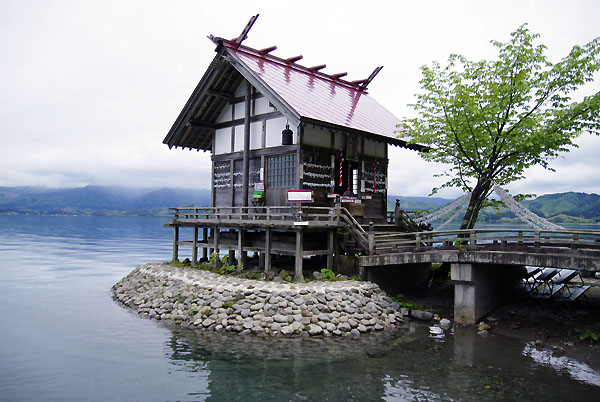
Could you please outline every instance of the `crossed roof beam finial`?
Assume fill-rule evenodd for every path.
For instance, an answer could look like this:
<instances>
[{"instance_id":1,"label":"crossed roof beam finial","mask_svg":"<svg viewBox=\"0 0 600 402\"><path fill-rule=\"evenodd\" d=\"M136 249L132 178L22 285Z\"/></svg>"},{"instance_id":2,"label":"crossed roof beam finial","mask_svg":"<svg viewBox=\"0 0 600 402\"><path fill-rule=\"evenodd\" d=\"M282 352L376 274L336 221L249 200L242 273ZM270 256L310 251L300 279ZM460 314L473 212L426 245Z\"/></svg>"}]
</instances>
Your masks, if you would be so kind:
<instances>
[{"instance_id":1,"label":"crossed roof beam finial","mask_svg":"<svg viewBox=\"0 0 600 402\"><path fill-rule=\"evenodd\" d=\"M288 64L295 65L303 69L313 73L319 73L334 80L339 81L343 77L347 76L347 72L332 74L327 74L319 71L326 68L326 64L323 64L310 67L305 67L295 63L303 58L302 54L297 56L292 57L282 60ZM380 66L375 68L375 69L368 78L359 80L349 81L343 81L355 87L361 91L365 91L367 87L370 83L381 70L384 66ZM248 34L260 14L253 15L239 36L229 41L235 44L239 48L242 42L248 38ZM271 46L266 48L258 50L252 49L263 56L265 56L277 49L277 46ZM213 42L216 38L211 35L209 37Z\"/></svg>"}]
</instances>

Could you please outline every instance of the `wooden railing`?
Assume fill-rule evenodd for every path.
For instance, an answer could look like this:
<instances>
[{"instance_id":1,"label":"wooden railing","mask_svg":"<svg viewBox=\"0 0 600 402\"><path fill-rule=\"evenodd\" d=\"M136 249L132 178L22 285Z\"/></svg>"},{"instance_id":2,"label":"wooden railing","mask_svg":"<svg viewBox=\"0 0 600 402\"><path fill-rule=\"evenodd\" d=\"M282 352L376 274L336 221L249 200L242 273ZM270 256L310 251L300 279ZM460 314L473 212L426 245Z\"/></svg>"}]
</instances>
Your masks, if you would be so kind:
<instances>
[{"instance_id":1,"label":"wooden railing","mask_svg":"<svg viewBox=\"0 0 600 402\"><path fill-rule=\"evenodd\" d=\"M365 253L369 251L369 239L366 231L354 218L347 209L339 206L333 207L288 206L250 207L186 207L170 208L173 216L173 224L177 225L184 224L247 224L256 223L288 225L293 226L297 225L318 226L322 224L329 226L337 226L345 230Z\"/></svg>"},{"instance_id":2,"label":"wooden railing","mask_svg":"<svg viewBox=\"0 0 600 402\"><path fill-rule=\"evenodd\" d=\"M209 223L232 223L244 221L295 222L332 222L336 221L335 211L330 208L324 207L259 207L252 206L248 207L186 207L170 208L175 221L182 223L204 222Z\"/></svg>"},{"instance_id":3,"label":"wooden railing","mask_svg":"<svg viewBox=\"0 0 600 402\"><path fill-rule=\"evenodd\" d=\"M374 254L422 252L436 250L457 250L461 251L494 250L504 251L517 250L525 250L546 252L557 251L586 252L597 253L600 258L600 231L590 230L542 230L504 229L500 230L488 229L476 230L459 230L406 233L381 233L374 236L375 247Z\"/></svg>"}]
</instances>

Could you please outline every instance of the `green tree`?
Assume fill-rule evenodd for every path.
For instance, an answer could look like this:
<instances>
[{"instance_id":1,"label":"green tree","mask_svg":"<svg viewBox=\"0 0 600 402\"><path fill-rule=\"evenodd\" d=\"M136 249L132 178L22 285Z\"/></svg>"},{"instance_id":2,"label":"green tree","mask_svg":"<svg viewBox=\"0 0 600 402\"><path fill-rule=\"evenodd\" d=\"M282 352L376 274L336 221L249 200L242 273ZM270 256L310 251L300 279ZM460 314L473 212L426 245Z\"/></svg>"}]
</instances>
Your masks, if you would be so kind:
<instances>
[{"instance_id":1,"label":"green tree","mask_svg":"<svg viewBox=\"0 0 600 402\"><path fill-rule=\"evenodd\" d=\"M442 175L448 179L441 187L457 187L472 193L461 227L467 229L473 228L484 202L493 190L493 182L501 186L522 178L525 169L536 164L550 170L549 162L560 153L577 146L573 140L584 132L600 134L600 92L586 97L578 103L570 98L576 90L594 78L594 73L600 69L600 37L583 46L575 46L567 56L557 63L550 62L545 55L546 46L534 43L540 35L529 33L526 23L512 33L509 42L491 41L498 50L498 60L472 62L460 55L452 54L444 68L437 62L421 68L423 76L420 82L423 90L413 105L418 117L405 120L397 132L402 139L429 146L429 152L421 153L422 159L451 165Z\"/></svg>"}]
</instances>

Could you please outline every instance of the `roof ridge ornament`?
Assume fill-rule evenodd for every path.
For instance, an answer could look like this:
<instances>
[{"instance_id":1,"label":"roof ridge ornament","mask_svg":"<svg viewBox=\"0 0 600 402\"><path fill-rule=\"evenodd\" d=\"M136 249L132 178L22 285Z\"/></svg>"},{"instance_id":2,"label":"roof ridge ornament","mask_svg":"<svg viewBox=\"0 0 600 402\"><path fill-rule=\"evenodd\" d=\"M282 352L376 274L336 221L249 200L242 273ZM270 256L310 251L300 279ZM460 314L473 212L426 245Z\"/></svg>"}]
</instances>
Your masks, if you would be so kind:
<instances>
[{"instance_id":1,"label":"roof ridge ornament","mask_svg":"<svg viewBox=\"0 0 600 402\"><path fill-rule=\"evenodd\" d=\"M381 70L384 66L380 66L375 68L375 69L368 78L360 80L352 81L351 80L351 84L356 85L358 86L360 91L364 91L370 83Z\"/></svg>"},{"instance_id":2,"label":"roof ridge ornament","mask_svg":"<svg viewBox=\"0 0 600 402\"><path fill-rule=\"evenodd\" d=\"M366 92L367 87L384 66L376 67L369 77L365 79L350 81L340 79L348 75L346 72L334 74L329 74L321 72L322 69L327 68L325 64L308 67L295 63L303 58L302 54L287 58L282 58L269 54L278 48L276 46L272 46L262 49L256 49L243 45L242 42L248 37L248 33L258 18L259 14L252 16L240 35L233 39L229 40L211 35L207 37L218 46L224 45L237 50L241 50L262 57L268 58L292 66L310 74L316 74L320 76L355 88L361 92Z\"/></svg>"},{"instance_id":3,"label":"roof ridge ornament","mask_svg":"<svg viewBox=\"0 0 600 402\"><path fill-rule=\"evenodd\" d=\"M246 38L247 40L247 35L250 30L254 24L259 15L259 14L254 15L256 16L252 16L246 26L238 37L234 39L232 39L232 43L233 42L239 46Z\"/></svg>"}]
</instances>

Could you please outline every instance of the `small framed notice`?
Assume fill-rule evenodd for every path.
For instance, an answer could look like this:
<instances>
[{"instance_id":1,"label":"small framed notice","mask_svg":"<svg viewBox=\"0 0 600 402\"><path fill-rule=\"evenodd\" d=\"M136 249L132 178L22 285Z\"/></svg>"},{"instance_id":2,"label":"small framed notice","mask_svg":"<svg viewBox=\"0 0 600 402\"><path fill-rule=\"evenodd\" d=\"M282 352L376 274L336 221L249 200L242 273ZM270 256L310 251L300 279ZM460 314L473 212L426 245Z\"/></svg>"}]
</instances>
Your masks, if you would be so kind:
<instances>
[{"instance_id":1,"label":"small framed notice","mask_svg":"<svg viewBox=\"0 0 600 402\"><path fill-rule=\"evenodd\" d=\"M262 182L254 182L254 191L264 191L265 187L264 186L264 182L260 181Z\"/></svg>"},{"instance_id":2,"label":"small framed notice","mask_svg":"<svg viewBox=\"0 0 600 402\"><path fill-rule=\"evenodd\" d=\"M300 202L298 203L308 202L306 203L314 202L313 195L313 191L311 190L288 190L287 195L287 201L290 202Z\"/></svg>"}]
</instances>

